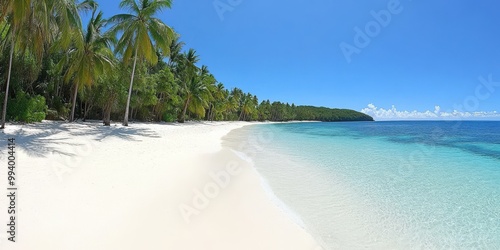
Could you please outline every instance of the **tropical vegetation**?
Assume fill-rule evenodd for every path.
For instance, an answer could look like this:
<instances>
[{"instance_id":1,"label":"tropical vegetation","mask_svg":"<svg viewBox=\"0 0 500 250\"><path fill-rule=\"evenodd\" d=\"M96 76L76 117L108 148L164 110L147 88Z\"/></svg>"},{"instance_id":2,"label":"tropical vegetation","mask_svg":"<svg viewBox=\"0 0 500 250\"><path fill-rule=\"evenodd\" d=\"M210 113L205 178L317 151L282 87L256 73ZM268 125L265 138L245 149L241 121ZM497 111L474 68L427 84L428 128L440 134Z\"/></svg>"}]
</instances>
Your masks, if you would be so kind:
<instances>
[{"instance_id":1,"label":"tropical vegetation","mask_svg":"<svg viewBox=\"0 0 500 250\"><path fill-rule=\"evenodd\" d=\"M370 116L351 110L296 105L268 100L259 101L258 97L237 88L227 89L210 71L207 65L198 65L200 57L194 48L186 48L179 35L158 17L159 13L172 5L172 0L122 0L119 5L126 12L106 19L95 1L53 0L18 0L0 2L0 76L2 108L1 129L6 121L35 122L46 119L71 121L102 118L104 125L110 126L112 120L121 121L128 126L129 120L148 121L184 122L188 120L220 121L224 120L263 121L315 120L324 121L373 121ZM88 22L82 23L83 12L90 16Z\"/></svg>"}]
</instances>

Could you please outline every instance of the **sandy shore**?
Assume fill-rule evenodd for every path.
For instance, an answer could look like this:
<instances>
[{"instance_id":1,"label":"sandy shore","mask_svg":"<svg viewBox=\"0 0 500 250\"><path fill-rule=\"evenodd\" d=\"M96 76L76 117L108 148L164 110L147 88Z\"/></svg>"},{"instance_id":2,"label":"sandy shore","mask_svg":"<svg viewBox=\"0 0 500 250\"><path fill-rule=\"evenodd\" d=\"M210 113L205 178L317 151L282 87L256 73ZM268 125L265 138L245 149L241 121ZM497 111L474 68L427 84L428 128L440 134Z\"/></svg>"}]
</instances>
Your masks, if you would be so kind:
<instances>
[{"instance_id":1,"label":"sandy shore","mask_svg":"<svg viewBox=\"0 0 500 250\"><path fill-rule=\"evenodd\" d=\"M0 221L2 225L0 236L0 249L218 249L294 249L315 250L320 249L309 234L287 217L269 198L261 186L259 177L248 161L234 152L221 146L221 138L231 130L250 124L243 123L141 124L133 124L129 127L116 126L104 127L98 123L72 124L46 122L33 125L9 125L2 135L0 187L7 194L7 137L14 137L17 143L16 160L16 184L18 188L16 202L16 243L8 242L8 195L0 196Z\"/></svg>"}]
</instances>

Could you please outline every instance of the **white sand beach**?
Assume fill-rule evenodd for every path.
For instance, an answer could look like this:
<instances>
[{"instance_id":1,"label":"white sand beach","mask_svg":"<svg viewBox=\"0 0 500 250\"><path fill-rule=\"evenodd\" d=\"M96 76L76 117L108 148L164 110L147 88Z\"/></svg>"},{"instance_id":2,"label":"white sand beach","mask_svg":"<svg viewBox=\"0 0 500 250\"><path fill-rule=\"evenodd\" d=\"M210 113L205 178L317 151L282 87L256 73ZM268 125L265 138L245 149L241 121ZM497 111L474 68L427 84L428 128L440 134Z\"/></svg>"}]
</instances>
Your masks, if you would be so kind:
<instances>
[{"instance_id":1,"label":"white sand beach","mask_svg":"<svg viewBox=\"0 0 500 250\"><path fill-rule=\"evenodd\" d=\"M0 187L4 191L0 198L0 249L35 249L39 250L78 249L232 249L287 249L316 250L321 249L307 232L295 223L273 203L261 186L260 178L249 162L221 146L221 138L230 131L251 123L238 123L138 124L132 123L128 128L117 124L105 128L99 123L73 123L44 122L32 125L8 125L2 136L0 154L1 158ZM17 223L15 243L8 241L7 226L8 221L7 174L6 140L10 137L16 138Z\"/></svg>"}]
</instances>

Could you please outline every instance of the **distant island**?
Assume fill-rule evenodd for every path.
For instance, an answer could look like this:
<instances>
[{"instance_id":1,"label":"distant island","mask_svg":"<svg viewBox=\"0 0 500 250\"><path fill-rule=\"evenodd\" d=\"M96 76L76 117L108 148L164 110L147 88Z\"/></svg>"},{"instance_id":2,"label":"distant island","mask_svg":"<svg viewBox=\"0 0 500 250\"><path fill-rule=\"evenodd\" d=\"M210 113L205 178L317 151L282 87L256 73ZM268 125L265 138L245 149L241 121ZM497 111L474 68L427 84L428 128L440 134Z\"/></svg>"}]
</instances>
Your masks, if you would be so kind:
<instances>
[{"instance_id":1,"label":"distant island","mask_svg":"<svg viewBox=\"0 0 500 250\"><path fill-rule=\"evenodd\" d=\"M249 121L276 121L280 122L293 121L311 121L334 122L357 121L375 121L372 117L363 113L347 109L335 109L323 107L307 106L298 106L276 102L271 103L267 100L257 106L257 116L252 117Z\"/></svg>"},{"instance_id":2,"label":"distant island","mask_svg":"<svg viewBox=\"0 0 500 250\"><path fill-rule=\"evenodd\" d=\"M348 109L333 109L324 107L304 106L298 106L296 112L296 119L301 120L311 120L329 122L354 121L374 121L373 117L363 113Z\"/></svg>"}]
</instances>

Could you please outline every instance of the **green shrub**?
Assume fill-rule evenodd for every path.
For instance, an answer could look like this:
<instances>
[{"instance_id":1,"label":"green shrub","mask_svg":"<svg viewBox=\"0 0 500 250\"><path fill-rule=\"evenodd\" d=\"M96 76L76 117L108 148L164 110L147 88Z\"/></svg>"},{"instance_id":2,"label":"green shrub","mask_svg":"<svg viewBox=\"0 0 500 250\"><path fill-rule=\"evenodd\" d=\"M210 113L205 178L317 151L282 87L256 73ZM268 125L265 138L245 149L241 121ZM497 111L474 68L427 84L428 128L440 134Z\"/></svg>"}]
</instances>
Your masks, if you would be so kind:
<instances>
[{"instance_id":1,"label":"green shrub","mask_svg":"<svg viewBox=\"0 0 500 250\"><path fill-rule=\"evenodd\" d=\"M172 114L168 112L166 112L163 114L163 118L162 120L166 122L172 122L176 121L176 119L175 115Z\"/></svg>"},{"instance_id":2,"label":"green shrub","mask_svg":"<svg viewBox=\"0 0 500 250\"><path fill-rule=\"evenodd\" d=\"M46 103L44 97L39 95L32 97L23 92L18 92L15 99L10 99L8 104L7 115L8 119L15 121L26 122L30 123L35 122L39 122L45 119L47 108Z\"/></svg>"}]
</instances>

